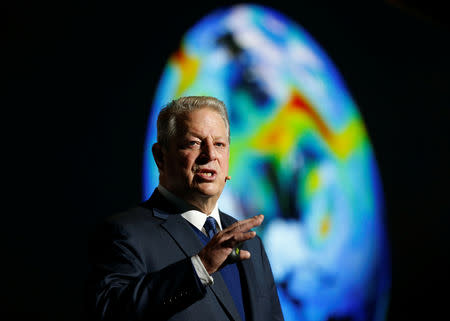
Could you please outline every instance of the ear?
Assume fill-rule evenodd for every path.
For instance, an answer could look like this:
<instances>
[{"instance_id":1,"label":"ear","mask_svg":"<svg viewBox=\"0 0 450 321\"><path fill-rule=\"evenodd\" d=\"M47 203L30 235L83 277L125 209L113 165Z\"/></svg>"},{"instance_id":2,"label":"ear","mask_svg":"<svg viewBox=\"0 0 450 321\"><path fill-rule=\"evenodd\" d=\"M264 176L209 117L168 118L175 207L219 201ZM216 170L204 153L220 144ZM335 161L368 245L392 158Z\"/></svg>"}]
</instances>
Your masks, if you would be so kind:
<instances>
[{"instance_id":1,"label":"ear","mask_svg":"<svg viewBox=\"0 0 450 321\"><path fill-rule=\"evenodd\" d=\"M152 153L156 164L160 172L163 170L164 166L164 153L163 148L159 143L155 143L152 147Z\"/></svg>"}]
</instances>

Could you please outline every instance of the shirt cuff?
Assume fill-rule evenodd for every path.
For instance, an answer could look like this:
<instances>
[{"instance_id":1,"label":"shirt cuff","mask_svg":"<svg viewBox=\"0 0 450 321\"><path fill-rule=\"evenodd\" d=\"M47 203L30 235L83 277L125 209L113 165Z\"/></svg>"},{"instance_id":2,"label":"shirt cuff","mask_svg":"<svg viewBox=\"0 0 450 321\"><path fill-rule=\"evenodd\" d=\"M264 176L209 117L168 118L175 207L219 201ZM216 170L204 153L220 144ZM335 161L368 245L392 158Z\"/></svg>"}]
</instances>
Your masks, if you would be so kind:
<instances>
[{"instance_id":1,"label":"shirt cuff","mask_svg":"<svg viewBox=\"0 0 450 321\"><path fill-rule=\"evenodd\" d=\"M215 284L214 283L214 279L209 275L200 258L198 255L196 255L191 257L191 261L198 276L203 286Z\"/></svg>"}]
</instances>

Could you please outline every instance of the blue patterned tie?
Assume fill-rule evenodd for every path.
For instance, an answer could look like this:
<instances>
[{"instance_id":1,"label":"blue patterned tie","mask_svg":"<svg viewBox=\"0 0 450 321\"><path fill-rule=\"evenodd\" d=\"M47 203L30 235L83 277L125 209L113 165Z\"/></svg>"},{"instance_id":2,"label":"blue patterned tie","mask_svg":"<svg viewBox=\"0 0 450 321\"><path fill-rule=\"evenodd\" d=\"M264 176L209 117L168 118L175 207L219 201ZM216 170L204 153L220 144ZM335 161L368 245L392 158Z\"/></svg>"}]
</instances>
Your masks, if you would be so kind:
<instances>
[{"instance_id":1,"label":"blue patterned tie","mask_svg":"<svg viewBox=\"0 0 450 321\"><path fill-rule=\"evenodd\" d=\"M216 221L213 217L209 216L208 216L205 222L204 227L209 237L209 239L213 239L212 238L217 232L216 225Z\"/></svg>"}]
</instances>

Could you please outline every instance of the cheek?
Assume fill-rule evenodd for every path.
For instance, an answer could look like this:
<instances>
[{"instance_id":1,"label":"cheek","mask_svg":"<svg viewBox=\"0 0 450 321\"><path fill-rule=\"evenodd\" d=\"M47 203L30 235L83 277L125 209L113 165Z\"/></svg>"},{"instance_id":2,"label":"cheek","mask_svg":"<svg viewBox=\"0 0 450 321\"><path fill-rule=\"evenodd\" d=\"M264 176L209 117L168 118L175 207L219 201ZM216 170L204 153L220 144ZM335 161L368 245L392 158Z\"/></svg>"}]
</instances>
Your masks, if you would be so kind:
<instances>
[{"instance_id":1,"label":"cheek","mask_svg":"<svg viewBox=\"0 0 450 321\"><path fill-rule=\"evenodd\" d=\"M188 154L186 155L182 154L178 161L179 166L183 169L183 171L191 172L193 167L195 163L195 156L193 155Z\"/></svg>"},{"instance_id":2,"label":"cheek","mask_svg":"<svg viewBox=\"0 0 450 321\"><path fill-rule=\"evenodd\" d=\"M221 167L224 172L224 174L227 174L229 165L229 152L226 152L222 155L221 160Z\"/></svg>"}]
</instances>

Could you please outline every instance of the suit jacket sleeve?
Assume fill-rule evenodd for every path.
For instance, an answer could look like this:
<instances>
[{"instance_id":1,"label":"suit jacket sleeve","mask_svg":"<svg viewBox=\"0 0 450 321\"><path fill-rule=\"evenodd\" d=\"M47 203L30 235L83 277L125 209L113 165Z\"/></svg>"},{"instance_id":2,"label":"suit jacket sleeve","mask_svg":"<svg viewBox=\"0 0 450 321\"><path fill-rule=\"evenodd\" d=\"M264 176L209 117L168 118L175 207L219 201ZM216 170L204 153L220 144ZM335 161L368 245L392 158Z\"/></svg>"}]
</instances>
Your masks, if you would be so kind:
<instances>
[{"instance_id":1,"label":"suit jacket sleeve","mask_svg":"<svg viewBox=\"0 0 450 321\"><path fill-rule=\"evenodd\" d=\"M204 297L206 292L205 287L201 284L189 258L175 262L157 271L148 272L139 250L139 241L132 237L124 226L120 224L104 223L96 233L91 246L90 257L92 270L87 289L88 313L92 320L116 321L123 320L161 320L168 319L172 315Z\"/></svg>"}]
</instances>

